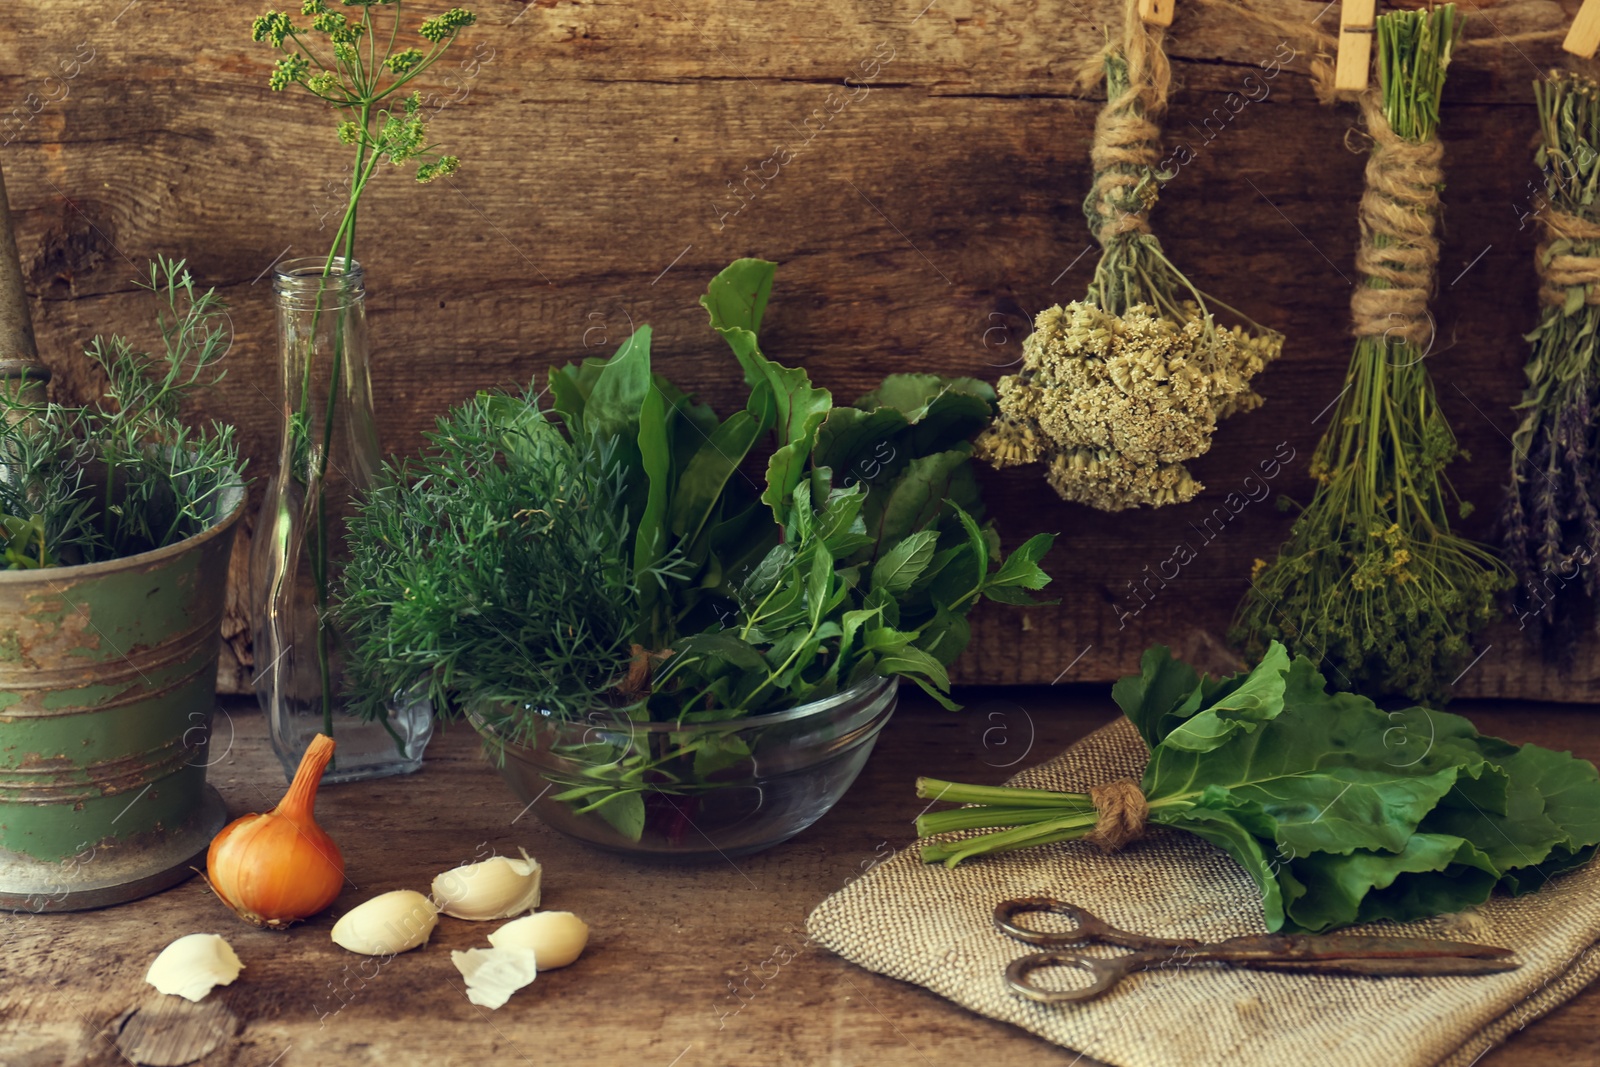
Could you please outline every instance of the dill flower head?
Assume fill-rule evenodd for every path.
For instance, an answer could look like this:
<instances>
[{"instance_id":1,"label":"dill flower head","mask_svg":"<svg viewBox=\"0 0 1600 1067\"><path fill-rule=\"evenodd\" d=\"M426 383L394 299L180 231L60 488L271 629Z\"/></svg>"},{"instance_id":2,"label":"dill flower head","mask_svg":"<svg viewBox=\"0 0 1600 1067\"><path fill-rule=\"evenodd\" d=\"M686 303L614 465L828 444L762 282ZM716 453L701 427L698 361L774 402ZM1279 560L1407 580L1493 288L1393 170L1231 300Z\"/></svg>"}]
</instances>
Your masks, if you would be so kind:
<instances>
[{"instance_id":1,"label":"dill flower head","mask_svg":"<svg viewBox=\"0 0 1600 1067\"><path fill-rule=\"evenodd\" d=\"M424 21L418 31L419 35L430 42L438 43L462 29L473 24L476 18L474 14L462 8L454 8L438 16Z\"/></svg>"},{"instance_id":2,"label":"dill flower head","mask_svg":"<svg viewBox=\"0 0 1600 1067\"><path fill-rule=\"evenodd\" d=\"M284 39L293 32L294 28L287 14L270 10L254 20L252 24L252 39L257 42L268 42L274 47L281 47Z\"/></svg>"},{"instance_id":3,"label":"dill flower head","mask_svg":"<svg viewBox=\"0 0 1600 1067\"><path fill-rule=\"evenodd\" d=\"M280 59L275 63L273 71L269 78L269 87L274 91L283 91L291 84L304 80L309 70L309 63L303 56L291 55Z\"/></svg>"},{"instance_id":4,"label":"dill flower head","mask_svg":"<svg viewBox=\"0 0 1600 1067\"><path fill-rule=\"evenodd\" d=\"M391 55L384 60L384 65L393 74L403 74L414 68L424 57L424 53L418 49L412 48Z\"/></svg>"}]
</instances>

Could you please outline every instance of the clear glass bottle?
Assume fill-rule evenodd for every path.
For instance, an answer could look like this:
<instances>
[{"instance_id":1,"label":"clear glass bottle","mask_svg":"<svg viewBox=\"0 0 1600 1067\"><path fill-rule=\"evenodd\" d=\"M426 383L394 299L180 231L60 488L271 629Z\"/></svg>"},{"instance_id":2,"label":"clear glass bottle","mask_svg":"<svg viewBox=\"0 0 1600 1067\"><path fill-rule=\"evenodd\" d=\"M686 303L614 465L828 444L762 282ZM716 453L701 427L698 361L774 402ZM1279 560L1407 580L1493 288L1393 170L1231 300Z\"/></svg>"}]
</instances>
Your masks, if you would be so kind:
<instances>
[{"instance_id":1,"label":"clear glass bottle","mask_svg":"<svg viewBox=\"0 0 1600 1067\"><path fill-rule=\"evenodd\" d=\"M338 745L325 782L353 781L416 771L433 730L429 701L398 696L391 702L388 722L366 721L347 710L342 680L342 640L329 611L344 550L345 526L357 495L371 485L381 463L370 385L363 277L359 263L335 257L325 278L323 257L289 259L277 266L273 284L277 307L282 432L276 469L268 483L253 540L251 571L256 694L269 722L273 746L290 779L309 742L319 732L329 732Z\"/></svg>"}]
</instances>

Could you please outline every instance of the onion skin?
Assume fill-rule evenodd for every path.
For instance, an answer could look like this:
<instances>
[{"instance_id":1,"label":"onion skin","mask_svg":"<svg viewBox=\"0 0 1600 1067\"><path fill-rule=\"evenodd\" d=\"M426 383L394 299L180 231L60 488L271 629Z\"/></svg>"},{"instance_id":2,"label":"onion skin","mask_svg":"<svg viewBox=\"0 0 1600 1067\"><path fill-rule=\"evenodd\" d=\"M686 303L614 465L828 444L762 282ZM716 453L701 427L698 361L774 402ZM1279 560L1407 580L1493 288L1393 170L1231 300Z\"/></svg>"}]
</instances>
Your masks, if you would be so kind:
<instances>
[{"instance_id":1,"label":"onion skin","mask_svg":"<svg viewBox=\"0 0 1600 1067\"><path fill-rule=\"evenodd\" d=\"M245 815L226 826L212 841L207 854L207 881L218 897L243 919L265 929L283 929L325 909L337 898L344 881L344 862L338 846L314 820L314 804L320 778L332 756L335 741L320 733L311 743L284 798L271 813Z\"/></svg>"}]
</instances>

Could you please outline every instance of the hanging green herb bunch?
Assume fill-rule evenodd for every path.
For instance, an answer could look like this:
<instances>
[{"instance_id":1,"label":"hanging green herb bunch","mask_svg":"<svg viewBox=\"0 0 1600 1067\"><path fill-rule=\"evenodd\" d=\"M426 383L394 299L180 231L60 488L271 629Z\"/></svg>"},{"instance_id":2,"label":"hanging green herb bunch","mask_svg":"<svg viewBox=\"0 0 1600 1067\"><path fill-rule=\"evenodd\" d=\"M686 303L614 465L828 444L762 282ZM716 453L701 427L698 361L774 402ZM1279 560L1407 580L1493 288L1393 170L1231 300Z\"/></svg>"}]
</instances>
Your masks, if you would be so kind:
<instances>
[{"instance_id":1,"label":"hanging green herb bunch","mask_svg":"<svg viewBox=\"0 0 1600 1067\"><path fill-rule=\"evenodd\" d=\"M954 866L973 857L1087 837L1111 851L1141 834L1147 822L1192 832L1227 852L1257 883L1267 930L1314 931L1378 920L1403 921L1462 910L1483 903L1496 888L1514 894L1530 892L1591 860L1600 844L1600 776L1593 765L1569 754L1483 736L1465 718L1420 707L1387 713L1354 693L1330 692L1312 661L1272 643L1254 671L1216 680L1196 673L1160 646L1144 653L1140 673L1118 681L1112 695L1152 751L1141 779L1099 786L1092 794L967 785L919 778L919 797L971 806L925 814L916 821L923 837L982 828L1007 828L976 835L966 833L924 843L922 859Z\"/></svg>"},{"instance_id":2,"label":"hanging green herb bunch","mask_svg":"<svg viewBox=\"0 0 1600 1067\"><path fill-rule=\"evenodd\" d=\"M153 262L143 286L155 295L161 347L155 354L140 351L124 336L96 337L85 353L107 380L101 400L89 405L31 404L0 389L0 569L25 569L104 562L166 547L203 532L227 516L241 500L240 458L232 426L189 427L182 420L181 404L198 388L221 379L220 363L232 337L225 305L211 289L200 293L183 262L163 259Z\"/></svg>"},{"instance_id":3,"label":"hanging green herb bunch","mask_svg":"<svg viewBox=\"0 0 1600 1067\"><path fill-rule=\"evenodd\" d=\"M1537 214L1545 232L1535 263L1541 277L1539 322L1529 338L1533 347L1526 367L1527 385L1517 409L1525 414L1513 437L1511 481L1502 516L1505 555L1516 575L1519 614L1537 618L1543 625L1546 651L1570 654L1578 640L1592 630L1600 581L1595 555L1600 548L1600 451L1596 447L1595 413L1600 410L1600 84L1575 74L1556 73L1533 85L1541 133L1536 159L1545 176L1545 186Z\"/></svg>"},{"instance_id":4,"label":"hanging green herb bunch","mask_svg":"<svg viewBox=\"0 0 1600 1067\"><path fill-rule=\"evenodd\" d=\"M1380 93L1363 96L1363 110L1372 147L1360 217L1362 240L1356 264L1365 277L1351 301L1357 339L1345 384L1311 463L1317 489L1273 562L1260 564L1236 618L1234 637L1259 657L1273 639L1329 665L1340 683L1364 692L1403 694L1413 699L1446 700L1448 684L1470 660L1472 633L1495 617L1497 595L1511 584L1509 572L1487 548L1451 532L1450 512L1467 513L1443 472L1461 450L1441 410L1424 361L1435 331L1428 307L1440 248L1434 232L1440 204L1442 150L1436 136L1442 83L1462 26L1453 4L1428 11L1392 11L1376 20Z\"/></svg>"},{"instance_id":5,"label":"hanging green herb bunch","mask_svg":"<svg viewBox=\"0 0 1600 1067\"><path fill-rule=\"evenodd\" d=\"M1147 27L1129 0L1122 44L1103 58L1108 99L1097 120L1092 158L1096 174L1083 209L1102 254L1085 298L1042 311L1023 347L1023 369L999 382L999 420L977 440L979 454L998 467L1039 462L1048 464L1047 479L1062 498L1110 511L1188 501L1202 489L1183 463L1208 451L1219 419L1260 405L1250 380L1281 352L1283 336L1250 323L1225 329L1214 320L1213 307L1239 313L1200 292L1165 255L1147 220L1162 184L1159 120L1164 111L1171 78L1161 30Z\"/></svg>"},{"instance_id":6,"label":"hanging green herb bunch","mask_svg":"<svg viewBox=\"0 0 1600 1067\"><path fill-rule=\"evenodd\" d=\"M392 694L423 684L440 713L465 712L501 742L528 742L553 719L713 723L795 708L889 675L911 680L950 708L948 668L969 642L968 614L980 599L1026 605L1049 580L1038 564L1054 537L1037 534L1005 556L993 526L983 521L968 439L992 419L993 391L979 380L895 374L850 407L762 353L758 336L775 275L773 263L739 259L713 280L701 302L738 361L748 393L744 406L722 418L651 369L651 329L642 327L611 357L551 371L546 409L536 396L481 395L442 419L422 459L391 467L351 524L351 558L339 590L353 678L365 713L382 717ZM706 788L707 776L751 758L738 736L645 752L594 742L573 755L589 768L554 799L581 802L637 841L645 822L645 793L690 793Z\"/></svg>"}]
</instances>

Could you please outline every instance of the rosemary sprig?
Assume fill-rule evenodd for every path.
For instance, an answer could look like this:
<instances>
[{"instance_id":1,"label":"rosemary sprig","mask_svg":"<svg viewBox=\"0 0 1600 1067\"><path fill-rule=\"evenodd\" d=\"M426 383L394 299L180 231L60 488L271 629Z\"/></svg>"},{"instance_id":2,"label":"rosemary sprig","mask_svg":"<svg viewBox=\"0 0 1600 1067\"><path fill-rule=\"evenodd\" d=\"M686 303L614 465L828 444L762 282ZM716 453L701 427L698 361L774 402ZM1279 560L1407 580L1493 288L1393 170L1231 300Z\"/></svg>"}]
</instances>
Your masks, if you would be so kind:
<instances>
[{"instance_id":1,"label":"rosemary sprig","mask_svg":"<svg viewBox=\"0 0 1600 1067\"><path fill-rule=\"evenodd\" d=\"M1427 352L1411 339L1364 335L1357 340L1343 391L1311 464L1317 487L1273 563L1258 562L1252 586L1239 608L1233 635L1253 657L1263 654L1272 639L1334 666L1341 684L1372 693L1399 693L1415 699L1447 700L1446 683L1468 661L1471 633L1494 617L1496 595L1510 584L1509 572L1487 548L1450 532L1450 510L1465 516L1471 508L1454 491L1443 471L1462 451L1439 406L1424 360ZM1443 79L1462 26L1452 4L1429 11L1394 11L1377 19L1378 61L1383 112L1395 134L1417 145L1436 136ZM1363 284L1376 289L1389 287L1384 279L1368 276ZM1376 249L1388 247L1378 233Z\"/></svg>"},{"instance_id":2,"label":"rosemary sprig","mask_svg":"<svg viewBox=\"0 0 1600 1067\"><path fill-rule=\"evenodd\" d=\"M239 457L232 426L188 427L180 420L182 402L199 387L222 379L218 368L231 340L225 304L210 290L199 294L184 262L157 259L143 285L155 295L162 352L141 353L125 337L96 337L85 352L108 379L101 402L88 406L28 405L0 392L0 570L110 561L170 545L204 531L223 517L230 490L239 487Z\"/></svg>"}]
</instances>

